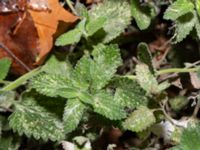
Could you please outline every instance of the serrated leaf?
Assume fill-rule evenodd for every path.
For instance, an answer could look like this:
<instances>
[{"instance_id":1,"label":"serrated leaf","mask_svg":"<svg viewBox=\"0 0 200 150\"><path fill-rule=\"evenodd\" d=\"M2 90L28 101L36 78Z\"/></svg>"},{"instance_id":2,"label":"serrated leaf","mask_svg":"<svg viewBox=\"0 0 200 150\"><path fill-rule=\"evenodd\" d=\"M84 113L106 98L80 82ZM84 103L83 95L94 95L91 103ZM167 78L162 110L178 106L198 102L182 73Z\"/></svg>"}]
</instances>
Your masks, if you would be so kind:
<instances>
[{"instance_id":1,"label":"serrated leaf","mask_svg":"<svg viewBox=\"0 0 200 150\"><path fill-rule=\"evenodd\" d=\"M189 13L185 15L180 17L176 22L175 38L175 43L177 43L181 41L185 38L186 38L187 35L189 35L195 25L196 21L196 16L195 18L194 13Z\"/></svg>"},{"instance_id":2,"label":"serrated leaf","mask_svg":"<svg viewBox=\"0 0 200 150\"><path fill-rule=\"evenodd\" d=\"M200 142L199 144L200 136L200 128L199 124L193 127L189 127L183 131L181 138L181 142L179 146L179 147L184 150L190 150L194 149L195 150L199 150L200 148Z\"/></svg>"},{"instance_id":3,"label":"serrated leaf","mask_svg":"<svg viewBox=\"0 0 200 150\"><path fill-rule=\"evenodd\" d=\"M0 93L0 106L4 108L8 108L12 105L15 98L15 92L13 91L10 91L6 92ZM1 111L1 107L0 109Z\"/></svg>"},{"instance_id":4,"label":"serrated leaf","mask_svg":"<svg viewBox=\"0 0 200 150\"><path fill-rule=\"evenodd\" d=\"M56 39L55 45L58 46L63 46L71 44L78 43L80 40L85 29L85 27L86 19L82 19L84 20L81 20L77 26L76 27L76 28L69 31L63 34Z\"/></svg>"},{"instance_id":5,"label":"serrated leaf","mask_svg":"<svg viewBox=\"0 0 200 150\"><path fill-rule=\"evenodd\" d=\"M197 36L200 40L200 24L199 15L198 17L197 13L194 12L194 16L196 20L195 24L196 34L197 32Z\"/></svg>"},{"instance_id":6,"label":"serrated leaf","mask_svg":"<svg viewBox=\"0 0 200 150\"><path fill-rule=\"evenodd\" d=\"M77 0L75 7L76 11L81 18L86 18L87 20L89 16L87 8L84 6L86 5L84 5L78 1Z\"/></svg>"},{"instance_id":7,"label":"serrated leaf","mask_svg":"<svg viewBox=\"0 0 200 150\"><path fill-rule=\"evenodd\" d=\"M164 19L168 19L175 20L181 16L182 16L188 13L193 11L194 7L193 3L191 1L187 0L178 0L176 1L168 7L169 8L165 11L164 15Z\"/></svg>"},{"instance_id":8,"label":"serrated leaf","mask_svg":"<svg viewBox=\"0 0 200 150\"><path fill-rule=\"evenodd\" d=\"M52 55L48 60L44 66L43 66L42 70L48 74L52 74L59 75L63 74L62 75L67 77L65 78L69 78L71 70L72 70L72 66L71 65L66 58L66 60L59 60L59 58L58 58L54 55Z\"/></svg>"},{"instance_id":9,"label":"serrated leaf","mask_svg":"<svg viewBox=\"0 0 200 150\"><path fill-rule=\"evenodd\" d=\"M120 78L116 79L114 84L117 86L117 87L114 98L115 100L116 101L124 107L133 108L135 108L142 105L147 105L148 101L148 99L145 95L146 93L135 80L133 80L126 78Z\"/></svg>"},{"instance_id":10,"label":"serrated leaf","mask_svg":"<svg viewBox=\"0 0 200 150\"><path fill-rule=\"evenodd\" d=\"M157 91L160 92L165 90L170 87L170 82L169 84L166 80L166 82L163 82L158 85Z\"/></svg>"},{"instance_id":11,"label":"serrated leaf","mask_svg":"<svg viewBox=\"0 0 200 150\"><path fill-rule=\"evenodd\" d=\"M94 62L91 66L90 71L92 79L92 85L91 87L98 90L99 89L103 88L113 76L120 64L121 64L122 60L121 61L120 51L117 45L113 45L113 44L107 46L100 44L97 46L95 46L93 51L92 54Z\"/></svg>"},{"instance_id":12,"label":"serrated leaf","mask_svg":"<svg viewBox=\"0 0 200 150\"><path fill-rule=\"evenodd\" d=\"M125 121L123 124L123 126L125 129L130 130L134 132L140 132L146 129L152 125L152 124L156 122L155 116L154 115L152 111L146 107L142 106L137 109L139 110L134 111Z\"/></svg>"},{"instance_id":13,"label":"serrated leaf","mask_svg":"<svg viewBox=\"0 0 200 150\"><path fill-rule=\"evenodd\" d=\"M74 29L69 31L68 32L63 34L56 39L55 45L58 46L63 46L71 44L78 43L80 41L82 34L82 32L78 29Z\"/></svg>"},{"instance_id":14,"label":"serrated leaf","mask_svg":"<svg viewBox=\"0 0 200 150\"><path fill-rule=\"evenodd\" d=\"M60 75L52 75L43 73L39 75L32 79L31 83L31 87L35 89L40 93L47 96L54 97L61 96L67 98L73 98L78 96L76 95L80 92L72 85L71 81L70 81L64 77L63 77Z\"/></svg>"},{"instance_id":15,"label":"serrated leaf","mask_svg":"<svg viewBox=\"0 0 200 150\"><path fill-rule=\"evenodd\" d=\"M143 42L141 42L140 44L139 42L138 48L137 46L138 51L137 55L139 60L149 66L150 69L153 74L154 70L152 62L152 57L151 53L147 44Z\"/></svg>"},{"instance_id":16,"label":"serrated leaf","mask_svg":"<svg viewBox=\"0 0 200 150\"><path fill-rule=\"evenodd\" d=\"M104 17L101 17L97 18L94 20L89 21L86 25L86 29L88 36L91 36L103 27L106 21L106 18Z\"/></svg>"},{"instance_id":17,"label":"serrated leaf","mask_svg":"<svg viewBox=\"0 0 200 150\"><path fill-rule=\"evenodd\" d=\"M199 16L200 16L200 1L198 0L196 0L195 3L196 9Z\"/></svg>"},{"instance_id":18,"label":"serrated leaf","mask_svg":"<svg viewBox=\"0 0 200 150\"><path fill-rule=\"evenodd\" d=\"M2 58L4 59L0 59L0 70L1 68L0 75L0 80L4 80L8 73L11 63L10 59L6 58Z\"/></svg>"},{"instance_id":19,"label":"serrated leaf","mask_svg":"<svg viewBox=\"0 0 200 150\"><path fill-rule=\"evenodd\" d=\"M52 113L48 112L45 108L41 106L35 101L35 97L34 97L30 94L24 94L22 98L22 103L20 104L16 104L16 109L11 115L9 118L9 124L11 128L15 131L17 131L20 135L24 134L28 137L32 136L36 139L40 139L40 138L46 141L49 139L53 141L58 141L64 139L64 134L63 125L59 119L58 120L57 116Z\"/></svg>"},{"instance_id":20,"label":"serrated leaf","mask_svg":"<svg viewBox=\"0 0 200 150\"><path fill-rule=\"evenodd\" d=\"M83 103L92 105L93 103L93 98L91 94L87 91L82 91L81 93L80 91L78 97Z\"/></svg>"},{"instance_id":21,"label":"serrated leaf","mask_svg":"<svg viewBox=\"0 0 200 150\"><path fill-rule=\"evenodd\" d=\"M42 107L44 107L47 111L48 109L48 112L52 113L59 117L59 118L61 121L64 109L66 102L66 98L58 97L50 97L43 95L42 95L38 93L34 90L30 90L31 94L36 99L34 100L38 102L36 103Z\"/></svg>"},{"instance_id":22,"label":"serrated leaf","mask_svg":"<svg viewBox=\"0 0 200 150\"><path fill-rule=\"evenodd\" d=\"M46 74L44 73L37 76L33 79L32 78L31 87L35 89L36 89L36 91L44 95L52 97L57 97L59 96L65 98L79 98L82 102L90 104L92 103L92 98L90 94L86 91L89 85L85 86L87 87L79 86L76 85L81 85L80 83L78 84L79 79L78 79L78 76L73 76L77 78L71 78L71 80L65 78L59 75ZM80 76L81 78L83 74L79 74ZM73 80L76 80L77 82L73 82ZM75 71L76 73L76 70Z\"/></svg>"},{"instance_id":23,"label":"serrated leaf","mask_svg":"<svg viewBox=\"0 0 200 150\"><path fill-rule=\"evenodd\" d=\"M139 6L139 1L137 0L131 0L131 9L132 15L134 18L140 30L143 30L148 28L151 22L151 17L149 13L148 15L145 11L145 8L142 9L140 5Z\"/></svg>"},{"instance_id":24,"label":"serrated leaf","mask_svg":"<svg viewBox=\"0 0 200 150\"><path fill-rule=\"evenodd\" d=\"M92 63L92 59L87 55L86 55L82 57L77 63L72 73L71 74L71 78L73 85L77 87L77 88L88 89L89 85L91 81L91 79L90 68Z\"/></svg>"},{"instance_id":25,"label":"serrated leaf","mask_svg":"<svg viewBox=\"0 0 200 150\"><path fill-rule=\"evenodd\" d=\"M199 40L200 38L200 23L198 19L195 25L195 27L197 34Z\"/></svg>"},{"instance_id":26,"label":"serrated leaf","mask_svg":"<svg viewBox=\"0 0 200 150\"><path fill-rule=\"evenodd\" d=\"M102 41L104 42L102 43L107 43L109 42L121 34L127 26L128 25L131 23L131 14L130 7L129 3L125 0L104 0L103 3L98 3L97 5L93 5L92 9L89 12L90 19L91 21L97 19L97 18L102 17L106 18L106 21L103 27L106 33L106 34Z\"/></svg>"},{"instance_id":27,"label":"serrated leaf","mask_svg":"<svg viewBox=\"0 0 200 150\"><path fill-rule=\"evenodd\" d=\"M110 45L106 46L101 44L94 48L94 51L92 52L93 58L92 60L88 55L83 56L78 62L76 66L70 75L69 79L68 79L61 74L49 74L43 73L33 78L31 83L32 87L36 89L39 93L49 96L53 97L57 96L61 96L67 98L72 98L82 96L81 100L85 101L87 96L88 98L87 104L88 103L90 103L89 98L88 96L81 92L85 92L88 89L91 84L91 90L98 90L104 87L113 76L116 71L117 67L121 64L121 58L120 54L119 49L116 45Z\"/></svg>"},{"instance_id":28,"label":"serrated leaf","mask_svg":"<svg viewBox=\"0 0 200 150\"><path fill-rule=\"evenodd\" d=\"M156 79L152 73L150 71L148 66L144 64L138 64L136 67L136 77L138 81L138 82L143 89L148 93L153 93L155 94L159 92L158 83Z\"/></svg>"},{"instance_id":29,"label":"serrated leaf","mask_svg":"<svg viewBox=\"0 0 200 150\"><path fill-rule=\"evenodd\" d=\"M101 90L102 91L100 91L94 95L93 99L94 101L93 107L95 112L100 114L111 120L118 120L126 117L126 114L124 110L123 111L123 107L121 107L119 103L116 102L118 101L114 101L114 98L111 93Z\"/></svg>"},{"instance_id":30,"label":"serrated leaf","mask_svg":"<svg viewBox=\"0 0 200 150\"><path fill-rule=\"evenodd\" d=\"M67 102L66 106L64 110L63 118L64 126L65 133L68 133L74 130L78 125L82 118L84 112L86 108L87 107L83 104L81 102L79 99L69 99Z\"/></svg>"}]
</instances>

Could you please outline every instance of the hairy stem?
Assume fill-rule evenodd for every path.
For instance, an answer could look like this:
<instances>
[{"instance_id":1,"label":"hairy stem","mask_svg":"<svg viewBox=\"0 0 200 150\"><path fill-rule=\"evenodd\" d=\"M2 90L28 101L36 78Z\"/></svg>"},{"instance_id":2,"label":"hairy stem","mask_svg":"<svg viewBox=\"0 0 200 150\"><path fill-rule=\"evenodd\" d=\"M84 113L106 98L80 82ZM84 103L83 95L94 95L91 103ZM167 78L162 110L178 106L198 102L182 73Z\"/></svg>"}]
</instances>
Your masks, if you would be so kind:
<instances>
[{"instance_id":1,"label":"hairy stem","mask_svg":"<svg viewBox=\"0 0 200 150\"><path fill-rule=\"evenodd\" d=\"M170 73L184 73L195 72L199 69L197 68L168 68L170 69L165 69L157 71L156 75L160 75ZM130 79L136 79L136 76L134 75L126 75L122 77L126 77Z\"/></svg>"},{"instance_id":2,"label":"hairy stem","mask_svg":"<svg viewBox=\"0 0 200 150\"><path fill-rule=\"evenodd\" d=\"M159 75L169 73L182 73L195 72L199 69L197 68L168 68L170 69L165 69L157 71L157 75Z\"/></svg>"},{"instance_id":3,"label":"hairy stem","mask_svg":"<svg viewBox=\"0 0 200 150\"><path fill-rule=\"evenodd\" d=\"M4 84L5 85L10 83L10 81L1 80L0 83L0 84Z\"/></svg>"},{"instance_id":4,"label":"hairy stem","mask_svg":"<svg viewBox=\"0 0 200 150\"><path fill-rule=\"evenodd\" d=\"M1 48L7 52L14 60L16 60L17 63L21 66L28 71L32 70L22 61L11 51L13 50L11 50L5 45L1 42L0 43L0 48Z\"/></svg>"},{"instance_id":5,"label":"hairy stem","mask_svg":"<svg viewBox=\"0 0 200 150\"><path fill-rule=\"evenodd\" d=\"M67 5L68 5L72 12L76 15L78 15L78 14L72 4L71 0L66 0Z\"/></svg>"},{"instance_id":6,"label":"hairy stem","mask_svg":"<svg viewBox=\"0 0 200 150\"><path fill-rule=\"evenodd\" d=\"M41 69L39 68L37 68L20 77L16 80L12 82L6 86L1 89L1 91L8 91L13 90L23 84L29 79L41 72Z\"/></svg>"}]
</instances>

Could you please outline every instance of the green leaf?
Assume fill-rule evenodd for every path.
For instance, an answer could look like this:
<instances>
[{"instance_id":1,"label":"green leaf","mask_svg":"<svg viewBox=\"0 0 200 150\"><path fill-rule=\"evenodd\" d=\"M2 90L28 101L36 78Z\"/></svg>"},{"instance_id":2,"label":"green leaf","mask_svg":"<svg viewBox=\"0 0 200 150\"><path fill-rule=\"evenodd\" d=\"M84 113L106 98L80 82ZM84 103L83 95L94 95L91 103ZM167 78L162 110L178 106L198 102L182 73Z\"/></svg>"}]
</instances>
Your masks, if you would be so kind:
<instances>
[{"instance_id":1,"label":"green leaf","mask_svg":"<svg viewBox=\"0 0 200 150\"><path fill-rule=\"evenodd\" d=\"M186 38L187 35L189 35L195 25L196 21L196 16L195 18L194 13L189 13L185 15L180 17L176 22L175 38L175 43L177 43L181 41L185 38Z\"/></svg>"},{"instance_id":2,"label":"green leaf","mask_svg":"<svg viewBox=\"0 0 200 150\"><path fill-rule=\"evenodd\" d=\"M49 139L53 141L58 141L64 139L64 134L63 125L56 115L47 111L44 107L40 106L35 100L37 97L32 96L31 94L27 93L22 96L22 103L20 104L16 104L16 109L11 115L9 118L9 124L11 128L15 131L17 131L21 136L23 133L28 137L32 136L36 139L40 139L40 138L46 141Z\"/></svg>"},{"instance_id":3,"label":"green leaf","mask_svg":"<svg viewBox=\"0 0 200 150\"><path fill-rule=\"evenodd\" d=\"M81 20L77 26L76 27L76 28L69 31L63 34L56 39L55 45L58 46L63 46L71 44L78 43L80 40L85 29L85 27L86 19L82 19L84 20Z\"/></svg>"},{"instance_id":4,"label":"green leaf","mask_svg":"<svg viewBox=\"0 0 200 150\"><path fill-rule=\"evenodd\" d=\"M75 87L87 90L91 81L90 70L91 65L92 61L92 60L88 55L84 55L77 63L72 73L71 74L71 80L73 84Z\"/></svg>"},{"instance_id":5,"label":"green leaf","mask_svg":"<svg viewBox=\"0 0 200 150\"><path fill-rule=\"evenodd\" d=\"M168 7L169 8L165 11L164 18L164 19L168 19L175 20L181 16L182 16L188 13L193 11L194 7L193 3L189 0L178 0L176 1Z\"/></svg>"},{"instance_id":6,"label":"green leaf","mask_svg":"<svg viewBox=\"0 0 200 150\"><path fill-rule=\"evenodd\" d=\"M69 31L68 32L63 34L56 39L55 45L58 46L63 46L72 44L77 43L80 41L82 34L82 32L78 29L74 29Z\"/></svg>"},{"instance_id":7,"label":"green leaf","mask_svg":"<svg viewBox=\"0 0 200 150\"><path fill-rule=\"evenodd\" d=\"M124 107L133 108L135 108L142 105L147 105L148 101L147 97L146 96L145 97L146 93L135 80L133 80L126 78L119 78L114 81L115 86L117 86L114 99L120 104Z\"/></svg>"},{"instance_id":8,"label":"green leaf","mask_svg":"<svg viewBox=\"0 0 200 150\"><path fill-rule=\"evenodd\" d=\"M154 115L152 111L146 107L142 106L137 109L139 110L134 111L125 121L123 124L123 126L125 129L130 130L134 132L140 132L146 129L152 125L152 124L156 122L155 116Z\"/></svg>"},{"instance_id":9,"label":"green leaf","mask_svg":"<svg viewBox=\"0 0 200 150\"><path fill-rule=\"evenodd\" d=\"M93 51L92 54L94 62L93 65L92 64L90 70L92 81L92 88L99 90L100 89L104 87L113 76L116 71L120 64L121 66L122 59L121 61L120 51L117 45L113 45L113 44L107 46L100 44L97 46L95 46Z\"/></svg>"},{"instance_id":10,"label":"green leaf","mask_svg":"<svg viewBox=\"0 0 200 150\"><path fill-rule=\"evenodd\" d=\"M84 6L86 5L84 5L78 1L77 0L75 7L76 11L81 18L83 19L84 18L88 19L89 16L87 8Z\"/></svg>"},{"instance_id":11,"label":"green leaf","mask_svg":"<svg viewBox=\"0 0 200 150\"><path fill-rule=\"evenodd\" d=\"M0 137L0 144L1 142L0 146L0 150L19 150L20 146L20 142L21 142L18 137L11 135L7 135Z\"/></svg>"},{"instance_id":12,"label":"green leaf","mask_svg":"<svg viewBox=\"0 0 200 150\"><path fill-rule=\"evenodd\" d=\"M106 18L104 17L101 17L97 18L94 20L89 21L86 25L86 29L88 36L91 36L103 27L106 21Z\"/></svg>"},{"instance_id":13,"label":"green leaf","mask_svg":"<svg viewBox=\"0 0 200 150\"><path fill-rule=\"evenodd\" d=\"M10 91L6 92L0 93L0 106L4 108L8 108L13 104L15 97L15 92L13 91ZM0 109L1 111L1 107Z\"/></svg>"},{"instance_id":14,"label":"green leaf","mask_svg":"<svg viewBox=\"0 0 200 150\"><path fill-rule=\"evenodd\" d=\"M197 35L197 36L200 40L200 24L199 15L198 17L197 13L194 12L194 16L196 20L195 27Z\"/></svg>"},{"instance_id":15,"label":"green leaf","mask_svg":"<svg viewBox=\"0 0 200 150\"><path fill-rule=\"evenodd\" d=\"M200 39L200 24L199 20L198 20L195 25L195 27L197 34L198 39Z\"/></svg>"},{"instance_id":16,"label":"green leaf","mask_svg":"<svg viewBox=\"0 0 200 150\"><path fill-rule=\"evenodd\" d=\"M60 75L52 75L44 73L41 74L32 79L31 83L31 87L35 89L36 89L36 91L42 94L47 96L54 97L61 96L67 98L73 98L78 96L76 95L80 92L72 85L71 81Z\"/></svg>"},{"instance_id":17,"label":"green leaf","mask_svg":"<svg viewBox=\"0 0 200 150\"><path fill-rule=\"evenodd\" d=\"M148 93L153 93L155 94L159 92L158 85L158 83L156 79L152 73L150 71L148 66L144 64L138 64L136 67L136 77L138 81L138 82L143 89Z\"/></svg>"},{"instance_id":18,"label":"green leaf","mask_svg":"<svg viewBox=\"0 0 200 150\"><path fill-rule=\"evenodd\" d=\"M118 120L126 117L126 114L123 108L124 107L121 107L119 103L116 103L118 102L114 100L114 98L111 93L107 92L103 90L100 91L94 95L93 99L94 101L94 105L93 103L94 110L95 112L100 114L111 120Z\"/></svg>"},{"instance_id":19,"label":"green leaf","mask_svg":"<svg viewBox=\"0 0 200 150\"><path fill-rule=\"evenodd\" d=\"M11 63L10 59L6 58L2 58L4 59L0 59L0 69L1 67L0 76L0 80L4 80L8 73L9 69L11 65Z\"/></svg>"},{"instance_id":20,"label":"green leaf","mask_svg":"<svg viewBox=\"0 0 200 150\"><path fill-rule=\"evenodd\" d=\"M52 74L42 73L34 78L33 78L31 82L31 86L36 89L39 93L49 96L53 97L57 96L61 96L67 98L71 98L78 97L85 102L90 103L90 96L87 95L89 94L84 94L84 92L88 89L91 84L91 90L98 90L104 87L113 76L116 71L117 67L121 64L121 58L120 54L119 49L116 45L110 45L106 46L101 44L94 48L94 51L92 52L93 58L92 60L88 55L83 56L78 62L76 66L72 72L71 73L69 79L65 78L62 73L56 74Z\"/></svg>"},{"instance_id":21,"label":"green leaf","mask_svg":"<svg viewBox=\"0 0 200 150\"><path fill-rule=\"evenodd\" d=\"M146 11L144 7L143 10L139 4L139 1L137 0L131 0L131 9L132 15L134 18L140 30L143 30L148 28L151 22L151 18L150 14L148 14L144 11Z\"/></svg>"},{"instance_id":22,"label":"green leaf","mask_svg":"<svg viewBox=\"0 0 200 150\"><path fill-rule=\"evenodd\" d=\"M199 150L200 148L200 142L199 144L200 136L200 128L199 124L193 127L189 127L184 130L182 134L181 141L180 145L179 145L182 150Z\"/></svg>"},{"instance_id":23,"label":"green leaf","mask_svg":"<svg viewBox=\"0 0 200 150\"><path fill-rule=\"evenodd\" d=\"M93 5L92 9L89 11L90 21L95 20L100 17L102 17L106 18L106 21L103 28L106 33L105 37L103 38L103 42L106 43L110 42L112 40L121 34L127 26L128 25L131 23L131 14L130 7L129 3L125 0L104 0L103 3L98 3L97 5Z\"/></svg>"},{"instance_id":24,"label":"green leaf","mask_svg":"<svg viewBox=\"0 0 200 150\"><path fill-rule=\"evenodd\" d=\"M170 83L167 81L163 82L158 85L157 91L158 93L163 91L170 87Z\"/></svg>"},{"instance_id":25,"label":"green leaf","mask_svg":"<svg viewBox=\"0 0 200 150\"><path fill-rule=\"evenodd\" d=\"M43 66L42 70L48 74L61 75L62 73L62 75L67 77L65 78L69 78L71 70L72 70L72 66L71 65L66 58L65 60L61 59L60 59L54 55L52 55L47 61L45 65Z\"/></svg>"},{"instance_id":26,"label":"green leaf","mask_svg":"<svg viewBox=\"0 0 200 150\"><path fill-rule=\"evenodd\" d=\"M91 104L92 102L92 98L88 92L86 91L89 85L85 86L87 87L79 86L77 88L77 85L81 85L81 84L77 82L80 81L77 76L73 76L77 78L71 78L70 80L65 78L60 75L55 75L42 73L42 74L39 75L32 79L31 86L32 88L36 89L36 91L44 95L52 97L56 97L60 96L66 98L78 98L85 103L87 103ZM82 77L80 73L80 77ZM72 80L76 80L76 82L74 81ZM76 73L76 70L75 71Z\"/></svg>"},{"instance_id":27,"label":"green leaf","mask_svg":"<svg viewBox=\"0 0 200 150\"><path fill-rule=\"evenodd\" d=\"M150 69L153 74L154 70L152 61L152 57L151 53L147 44L143 42L141 42L140 44L139 42L138 48L137 46L138 50L138 51L137 55L139 60L149 66Z\"/></svg>"},{"instance_id":28,"label":"green leaf","mask_svg":"<svg viewBox=\"0 0 200 150\"><path fill-rule=\"evenodd\" d=\"M176 97L175 97L171 99L169 99L169 103L172 109L176 111L178 111L185 107L188 103L189 102L186 97L182 96L178 96Z\"/></svg>"},{"instance_id":29,"label":"green leaf","mask_svg":"<svg viewBox=\"0 0 200 150\"><path fill-rule=\"evenodd\" d=\"M86 106L85 105L81 103L79 99L69 99L67 102L67 104L64 110L63 118L64 126L65 133L68 133L72 131L77 128L77 127L83 116L84 111L85 111Z\"/></svg>"},{"instance_id":30,"label":"green leaf","mask_svg":"<svg viewBox=\"0 0 200 150\"><path fill-rule=\"evenodd\" d=\"M81 91L83 92L79 92L78 98L84 103L87 104L91 104L89 105L93 104L93 98L91 94L87 91Z\"/></svg>"},{"instance_id":31,"label":"green leaf","mask_svg":"<svg viewBox=\"0 0 200 150\"><path fill-rule=\"evenodd\" d=\"M196 0L195 3L196 9L199 16L200 16L200 1L198 0Z\"/></svg>"}]
</instances>

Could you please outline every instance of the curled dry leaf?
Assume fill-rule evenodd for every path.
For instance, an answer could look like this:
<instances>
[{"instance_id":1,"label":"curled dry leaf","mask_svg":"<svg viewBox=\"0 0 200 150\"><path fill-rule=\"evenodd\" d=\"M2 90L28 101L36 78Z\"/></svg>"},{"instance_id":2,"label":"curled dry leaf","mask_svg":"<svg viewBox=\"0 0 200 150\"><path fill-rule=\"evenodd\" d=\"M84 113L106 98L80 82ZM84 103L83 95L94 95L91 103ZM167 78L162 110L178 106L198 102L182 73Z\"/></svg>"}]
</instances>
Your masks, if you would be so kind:
<instances>
[{"instance_id":1,"label":"curled dry leaf","mask_svg":"<svg viewBox=\"0 0 200 150\"><path fill-rule=\"evenodd\" d=\"M39 52L38 43L39 39L36 28L35 27L33 23L33 21L29 13L26 14L26 16L17 31L16 34L13 34L13 30L14 30L16 26L14 26L18 23L19 17L23 17L23 12L18 12L20 13L13 13L0 15L0 58L7 57L8 57L13 60L12 69L13 73L18 74L22 74L28 71L33 68L34 68L33 64L37 55Z\"/></svg>"},{"instance_id":2,"label":"curled dry leaf","mask_svg":"<svg viewBox=\"0 0 200 150\"><path fill-rule=\"evenodd\" d=\"M67 22L67 25L72 23L76 21L78 17L74 16L74 15L67 11L60 5L58 0L4 0L0 2L0 35L1 33L0 40L0 58L7 57L13 60L12 69L13 73L18 74L22 74L30 70L35 67L34 64L41 64L45 57L51 49L53 45L53 36L56 32L59 21Z\"/></svg>"},{"instance_id":3,"label":"curled dry leaf","mask_svg":"<svg viewBox=\"0 0 200 150\"><path fill-rule=\"evenodd\" d=\"M76 17L69 12L64 9L59 3L58 0L48 0L48 3L51 11L43 11L39 12L31 9L28 9L28 13L29 11L34 21L39 37L39 49L41 50L39 54L39 56L37 60L38 63L42 62L42 61L52 47L53 45L53 35L56 31L59 21L63 21L67 23L72 23L76 21L77 19L77 17Z\"/></svg>"},{"instance_id":4,"label":"curled dry leaf","mask_svg":"<svg viewBox=\"0 0 200 150\"><path fill-rule=\"evenodd\" d=\"M193 88L198 89L200 89L200 81L197 75L197 73L191 72L189 73L190 77L191 83L193 87Z\"/></svg>"}]
</instances>

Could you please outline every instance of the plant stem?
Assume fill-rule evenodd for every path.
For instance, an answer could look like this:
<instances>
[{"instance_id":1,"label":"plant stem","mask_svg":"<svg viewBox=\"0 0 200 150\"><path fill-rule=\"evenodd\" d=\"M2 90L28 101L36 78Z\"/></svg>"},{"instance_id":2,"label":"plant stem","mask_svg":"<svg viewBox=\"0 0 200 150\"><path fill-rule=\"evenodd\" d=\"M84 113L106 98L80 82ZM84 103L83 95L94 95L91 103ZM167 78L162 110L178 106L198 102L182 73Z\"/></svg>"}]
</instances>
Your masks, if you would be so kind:
<instances>
[{"instance_id":1,"label":"plant stem","mask_svg":"<svg viewBox=\"0 0 200 150\"><path fill-rule=\"evenodd\" d=\"M18 64L22 66L22 67L28 71L32 70L22 61L11 51L13 50L10 50L7 46L0 42L0 48L1 48L7 52L13 59L15 59Z\"/></svg>"},{"instance_id":2,"label":"plant stem","mask_svg":"<svg viewBox=\"0 0 200 150\"><path fill-rule=\"evenodd\" d=\"M195 72L200 68L168 68L170 69L165 69L157 71L157 75L165 74L170 73L186 73L191 72ZM136 79L136 76L134 75L126 75L122 77L126 77L130 79Z\"/></svg>"},{"instance_id":3,"label":"plant stem","mask_svg":"<svg viewBox=\"0 0 200 150\"><path fill-rule=\"evenodd\" d=\"M182 73L195 72L199 69L197 68L168 68L170 69L165 69L157 71L157 75L159 75L169 73Z\"/></svg>"},{"instance_id":4,"label":"plant stem","mask_svg":"<svg viewBox=\"0 0 200 150\"><path fill-rule=\"evenodd\" d=\"M72 12L76 15L78 15L78 14L73 6L71 2L71 0L66 0L67 5L68 5Z\"/></svg>"},{"instance_id":5,"label":"plant stem","mask_svg":"<svg viewBox=\"0 0 200 150\"><path fill-rule=\"evenodd\" d=\"M0 83L1 84L5 84L5 85L10 83L10 81L1 80Z\"/></svg>"},{"instance_id":6,"label":"plant stem","mask_svg":"<svg viewBox=\"0 0 200 150\"><path fill-rule=\"evenodd\" d=\"M22 76L16 80L12 82L6 86L1 89L1 91L10 91L18 87L23 84L29 79L41 72L41 69L39 68L37 68L33 70Z\"/></svg>"},{"instance_id":7,"label":"plant stem","mask_svg":"<svg viewBox=\"0 0 200 150\"><path fill-rule=\"evenodd\" d=\"M129 79L133 79L131 80L136 79L136 76L135 75L124 75L126 76L122 76Z\"/></svg>"}]
</instances>

